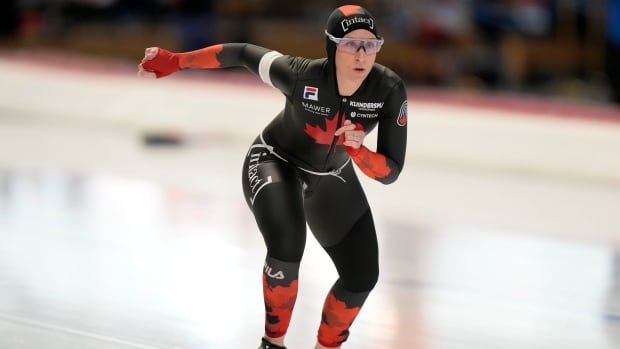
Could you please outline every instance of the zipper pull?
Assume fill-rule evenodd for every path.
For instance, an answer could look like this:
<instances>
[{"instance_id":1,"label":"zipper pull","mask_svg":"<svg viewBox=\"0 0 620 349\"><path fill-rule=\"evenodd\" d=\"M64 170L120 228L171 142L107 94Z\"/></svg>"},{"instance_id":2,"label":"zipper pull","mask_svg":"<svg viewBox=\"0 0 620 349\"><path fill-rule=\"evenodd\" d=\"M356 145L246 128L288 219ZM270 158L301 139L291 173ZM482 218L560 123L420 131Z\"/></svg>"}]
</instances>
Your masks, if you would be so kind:
<instances>
[{"instance_id":1,"label":"zipper pull","mask_svg":"<svg viewBox=\"0 0 620 349\"><path fill-rule=\"evenodd\" d=\"M338 126L342 126L346 117L345 112L347 99L348 98L344 97L342 99L343 104L344 104L340 109L342 117L341 118L339 121L340 121L340 125Z\"/></svg>"}]
</instances>

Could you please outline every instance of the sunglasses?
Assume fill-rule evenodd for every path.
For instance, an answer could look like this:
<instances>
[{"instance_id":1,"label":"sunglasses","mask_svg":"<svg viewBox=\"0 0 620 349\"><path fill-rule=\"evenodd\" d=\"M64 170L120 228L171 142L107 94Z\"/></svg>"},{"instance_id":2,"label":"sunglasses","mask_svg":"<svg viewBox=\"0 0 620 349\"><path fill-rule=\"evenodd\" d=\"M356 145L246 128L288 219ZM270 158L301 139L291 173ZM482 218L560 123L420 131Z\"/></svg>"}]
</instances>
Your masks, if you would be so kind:
<instances>
[{"instance_id":1,"label":"sunglasses","mask_svg":"<svg viewBox=\"0 0 620 349\"><path fill-rule=\"evenodd\" d=\"M329 32L325 31L325 33L329 39L336 44L338 48L345 52L354 54L363 48L366 54L373 54L379 52L384 42L384 39L371 39L349 38L346 37L342 38L337 38L330 34Z\"/></svg>"}]
</instances>

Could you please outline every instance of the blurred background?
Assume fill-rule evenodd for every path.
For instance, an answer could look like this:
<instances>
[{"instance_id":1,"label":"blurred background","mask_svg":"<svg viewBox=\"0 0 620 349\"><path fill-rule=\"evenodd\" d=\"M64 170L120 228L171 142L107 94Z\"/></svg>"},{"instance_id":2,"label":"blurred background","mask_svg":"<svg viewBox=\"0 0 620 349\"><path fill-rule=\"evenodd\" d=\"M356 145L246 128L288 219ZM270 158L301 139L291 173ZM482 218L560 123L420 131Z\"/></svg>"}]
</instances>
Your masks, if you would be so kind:
<instances>
[{"instance_id":1,"label":"blurred background","mask_svg":"<svg viewBox=\"0 0 620 349\"><path fill-rule=\"evenodd\" d=\"M246 41L286 53L316 58L324 56L323 26L330 12L345 1L263 0L216 1L8 0L0 2L0 349L94 349L251 348L257 345L263 329L261 270L265 254L262 238L242 197L240 171L248 147L261 129L283 108L283 96L244 70L184 71L160 80L137 79L137 67L146 47L159 46L182 52L219 42ZM381 254L381 279L351 330L350 347L361 349L618 349L620 339L620 0L392 0L358 1L375 15L386 42L377 60L400 74L408 84L408 136L406 165L398 181L386 187L359 174L374 212ZM310 235L301 269L300 292L288 339L290 348L312 348L324 297L337 275L329 259ZM368 148L375 148L375 134L367 137Z\"/></svg>"},{"instance_id":2,"label":"blurred background","mask_svg":"<svg viewBox=\"0 0 620 349\"><path fill-rule=\"evenodd\" d=\"M440 86L470 90L507 91L620 103L620 81L617 65L620 42L620 4L615 0L367 0L358 2L369 9L379 19L380 28L388 43L379 58L380 62L392 68L408 81L418 86ZM195 49L217 42L251 42L295 55L321 58L324 54L323 28L326 16L335 6L347 2L321 0L313 1L255 0L222 1L212 0L126 0L8 0L2 3L1 24L2 46L14 48L43 48L81 52L135 60L141 53L142 47L156 45L180 51Z\"/></svg>"}]
</instances>

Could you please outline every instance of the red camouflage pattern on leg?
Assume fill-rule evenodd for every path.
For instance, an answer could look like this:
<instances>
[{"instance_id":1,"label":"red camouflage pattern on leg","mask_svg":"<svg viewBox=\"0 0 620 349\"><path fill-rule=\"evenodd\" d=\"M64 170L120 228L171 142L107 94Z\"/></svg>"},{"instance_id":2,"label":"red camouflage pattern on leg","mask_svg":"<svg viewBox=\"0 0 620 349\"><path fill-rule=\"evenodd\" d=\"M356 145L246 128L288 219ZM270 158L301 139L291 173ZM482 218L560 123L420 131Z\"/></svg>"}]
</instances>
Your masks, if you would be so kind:
<instances>
[{"instance_id":1,"label":"red camouflage pattern on leg","mask_svg":"<svg viewBox=\"0 0 620 349\"><path fill-rule=\"evenodd\" d=\"M346 304L342 301L338 300L332 292L330 292L324 304L322 318L318 333L318 342L325 347L338 347L349 337L349 328L360 311L361 307L348 308Z\"/></svg>"},{"instance_id":2,"label":"red camouflage pattern on leg","mask_svg":"<svg viewBox=\"0 0 620 349\"><path fill-rule=\"evenodd\" d=\"M282 286L269 286L266 275L263 273L263 290L266 314L265 325L265 334L271 338L277 338L286 334L290 322L298 291L298 280L292 281L290 285L286 287Z\"/></svg>"}]
</instances>

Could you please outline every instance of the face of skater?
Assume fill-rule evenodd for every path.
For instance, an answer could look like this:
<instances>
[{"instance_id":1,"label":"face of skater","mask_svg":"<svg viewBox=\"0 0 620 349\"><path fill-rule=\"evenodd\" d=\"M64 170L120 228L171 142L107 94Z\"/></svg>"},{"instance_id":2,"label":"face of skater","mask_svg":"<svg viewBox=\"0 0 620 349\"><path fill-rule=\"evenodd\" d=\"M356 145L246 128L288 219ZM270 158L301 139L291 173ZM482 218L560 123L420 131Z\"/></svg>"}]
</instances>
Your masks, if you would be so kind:
<instances>
[{"instance_id":1,"label":"face of skater","mask_svg":"<svg viewBox=\"0 0 620 349\"><path fill-rule=\"evenodd\" d=\"M359 47L359 42L344 42L338 45L335 54L335 62L337 78L340 83L361 83L369 74L375 62L377 53L375 52L367 52L373 50L366 50L363 46ZM351 39L376 39L375 35L370 31L363 29L357 29L345 35L344 38ZM353 51L350 47L347 50L344 45L350 45L358 49Z\"/></svg>"}]
</instances>

